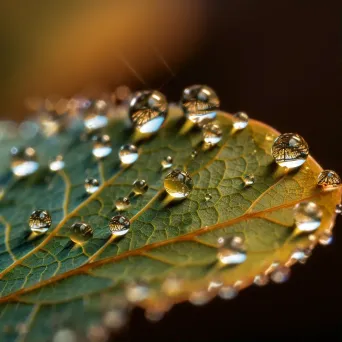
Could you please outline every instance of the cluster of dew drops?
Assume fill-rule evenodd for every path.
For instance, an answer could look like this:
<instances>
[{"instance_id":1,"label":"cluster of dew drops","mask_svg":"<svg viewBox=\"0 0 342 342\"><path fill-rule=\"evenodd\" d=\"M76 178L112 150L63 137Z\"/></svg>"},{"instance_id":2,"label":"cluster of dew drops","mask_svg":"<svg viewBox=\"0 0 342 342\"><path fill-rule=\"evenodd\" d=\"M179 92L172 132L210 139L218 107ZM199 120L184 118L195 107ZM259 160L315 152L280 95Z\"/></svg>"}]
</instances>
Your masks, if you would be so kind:
<instances>
[{"instance_id":1,"label":"cluster of dew drops","mask_svg":"<svg viewBox=\"0 0 342 342\"><path fill-rule=\"evenodd\" d=\"M184 89L180 102L181 107L188 122L200 128L203 136L203 142L210 148L214 147L222 140L223 132L219 122L215 120L219 109L219 99L214 90L204 85L195 85ZM168 104L165 96L157 90L146 90L133 93L128 102L128 115L133 126L136 131L143 134L156 134L163 124L168 114ZM272 143L270 150L275 162L281 167L289 169L298 168L304 164L309 154L309 147L305 140L299 134L291 133L283 133L276 138L266 133L265 140ZM247 258L248 254L243 236L219 237L217 244L218 248L217 257L218 261L224 265L234 265L243 263ZM296 231L302 233L311 233L319 228L322 218L322 210L315 202L306 201L296 204L293 210ZM82 116L86 133L97 132L108 125L108 103L103 100L88 100L82 107ZM172 199L181 200L189 196L193 187L193 181L190 174L180 169L172 169L164 179L164 189ZM21 148L12 147L11 152L12 157L11 166L13 174L17 177L26 177L37 171L39 167L35 150L31 147ZM40 209L33 212L29 219L29 228L36 234L43 234L47 232L52 222L50 214L45 210ZM289 276L289 268L274 263L266 273L255 278L255 284L260 285L265 285L270 277L274 282L284 282ZM93 145L92 154L97 159L108 158L112 152L111 138L107 135L93 135ZM81 243L92 237L93 231L90 225L84 222L76 222L70 228L70 238L75 242ZM337 173L331 170L324 170L318 175L317 184L326 191L336 188L341 184L341 180ZM139 149L134 144L128 143L120 148L118 152L119 158L123 166L133 165L139 158ZM111 233L115 236L125 235L130 229L130 219L120 214L111 218L108 225ZM245 112L239 112L233 115L233 131L239 131L243 130L248 126L249 118ZM91 195L97 192L102 186L96 178L86 178L84 184L86 193ZM146 180L136 180L132 186L132 192L136 195L142 195L149 189ZM57 156L49 165L51 172L59 172L66 166L62 156ZM116 209L121 213L130 207L130 196L117 199L115 203ZM219 293L222 298L232 298L236 293L238 285L234 287L222 287ZM310 251L297 249L293 254L292 259L303 262L308 258ZM161 162L162 169L166 170L172 168L174 162L172 156L166 156ZM331 233L326 231L318 241L325 246L332 241ZM256 181L254 175L243 175L243 182L246 187L253 185ZM203 295L195 293L190 301L200 304L203 300ZM203 199L208 202L212 199L212 195L208 192ZM342 204L336 206L336 213L342 213ZM55 128L52 120L48 126L50 130ZM195 159L197 152L193 151L190 156ZM212 283L211 288L219 287L219 284ZM313 234L308 237L314 239Z\"/></svg>"}]
</instances>

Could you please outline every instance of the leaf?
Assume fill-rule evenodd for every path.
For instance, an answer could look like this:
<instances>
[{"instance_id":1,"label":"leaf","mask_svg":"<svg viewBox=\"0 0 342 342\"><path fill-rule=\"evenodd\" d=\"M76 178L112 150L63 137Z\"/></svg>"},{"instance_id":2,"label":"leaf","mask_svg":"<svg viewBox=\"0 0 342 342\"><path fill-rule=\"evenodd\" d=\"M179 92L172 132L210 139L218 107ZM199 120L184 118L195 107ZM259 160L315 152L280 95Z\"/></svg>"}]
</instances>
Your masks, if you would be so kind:
<instances>
[{"instance_id":1,"label":"leaf","mask_svg":"<svg viewBox=\"0 0 342 342\"><path fill-rule=\"evenodd\" d=\"M296 248L313 249L320 235L331 230L335 220L335 206L340 203L341 187L331 191L323 191L315 185L321 168L311 156L299 170L290 172L275 165L270 152L272 141L278 134L275 130L251 119L248 127L240 132L232 133L232 115L219 112L218 119L225 135L217 147L207 150L202 149L201 131L194 129L184 135L182 114L179 108L171 107L168 121L156 136L140 142L139 160L131 167L121 168L116 150L122 145L136 139L124 120L113 121L106 131L112 138L113 153L103 161L98 162L91 156L92 142L81 140L81 129L76 125L58 136L47 139L40 137L32 141L40 158L41 171L27 179L15 180L8 170L1 178L6 190L1 202L0 243L0 329L4 341L48 341L59 328L68 327L82 336L101 326L103 314L109 310L124 307L124 296L145 298L136 304L146 309L149 316L155 319L175 303L189 299L199 304L207 301L218 293L220 281L226 290L233 289L241 290L251 284L256 276L270 273L273 263L290 266L294 260L290 258ZM168 155L173 156L174 166L187 170L193 178L194 187L188 198L182 201L167 203L162 181L169 171L161 169L161 160ZM114 238L109 231L108 222L116 213L113 209L115 200L129 194L136 179L146 179L150 188L144 195L132 197L130 209L122 213L131 220L131 229L126 236ZM322 225L312 234L295 234L292 210L294 205L305 200L315 201L323 211ZM236 235L244 236L247 247L247 260L240 265L222 267L217 261L217 238ZM28 239L28 217L38 207L51 212L53 223L47 234L34 239ZM77 221L86 222L93 227L94 237L78 247L69 240L69 228ZM46 166L50 159L60 153L64 155L65 169L56 174L48 173ZM85 196L84 181L87 174L101 180L101 189L89 196ZM243 175L255 175L255 183L247 188L243 186ZM199 152L194 159L190 154L195 149ZM211 193L211 200L205 201L206 193Z\"/></svg>"}]
</instances>

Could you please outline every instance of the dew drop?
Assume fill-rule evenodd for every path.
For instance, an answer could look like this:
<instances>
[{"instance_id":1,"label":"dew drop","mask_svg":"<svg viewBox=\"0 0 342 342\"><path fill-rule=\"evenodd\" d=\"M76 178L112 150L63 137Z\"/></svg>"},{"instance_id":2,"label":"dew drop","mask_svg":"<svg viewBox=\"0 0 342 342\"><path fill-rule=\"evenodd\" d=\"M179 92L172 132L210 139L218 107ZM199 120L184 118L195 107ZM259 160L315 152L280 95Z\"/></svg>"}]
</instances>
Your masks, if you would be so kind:
<instances>
[{"instance_id":1,"label":"dew drop","mask_svg":"<svg viewBox=\"0 0 342 342\"><path fill-rule=\"evenodd\" d=\"M342 213L342 204L337 204L335 208L335 212L336 214L341 215Z\"/></svg>"},{"instance_id":2,"label":"dew drop","mask_svg":"<svg viewBox=\"0 0 342 342\"><path fill-rule=\"evenodd\" d=\"M161 165L163 169L167 169L173 166L173 158L170 156L165 157L161 162Z\"/></svg>"},{"instance_id":3,"label":"dew drop","mask_svg":"<svg viewBox=\"0 0 342 342\"><path fill-rule=\"evenodd\" d=\"M203 139L205 143L211 145L215 145L222 140L222 130L218 124L211 123L207 123L209 124L204 125L202 131L203 135Z\"/></svg>"},{"instance_id":4,"label":"dew drop","mask_svg":"<svg viewBox=\"0 0 342 342\"><path fill-rule=\"evenodd\" d=\"M65 163L62 155L58 155L54 160L49 163L49 167L51 171L56 172L61 170L65 167Z\"/></svg>"},{"instance_id":5,"label":"dew drop","mask_svg":"<svg viewBox=\"0 0 342 342\"><path fill-rule=\"evenodd\" d=\"M191 153L191 158L194 159L197 157L198 153L196 150L193 150Z\"/></svg>"},{"instance_id":6,"label":"dew drop","mask_svg":"<svg viewBox=\"0 0 342 342\"><path fill-rule=\"evenodd\" d=\"M148 189L148 185L146 181L144 180L135 180L133 184L133 192L137 195L142 195L146 193Z\"/></svg>"},{"instance_id":7,"label":"dew drop","mask_svg":"<svg viewBox=\"0 0 342 342\"><path fill-rule=\"evenodd\" d=\"M113 330L117 330L123 327L127 321L127 315L125 310L121 309L111 309L104 314L103 321L104 326L109 329Z\"/></svg>"},{"instance_id":8,"label":"dew drop","mask_svg":"<svg viewBox=\"0 0 342 342\"><path fill-rule=\"evenodd\" d=\"M46 233L47 231L50 227L52 222L50 214L45 210L38 209L38 210L33 211L29 219L29 226L32 232L34 232L40 234Z\"/></svg>"},{"instance_id":9,"label":"dew drop","mask_svg":"<svg viewBox=\"0 0 342 342\"><path fill-rule=\"evenodd\" d=\"M270 278L273 282L278 283L282 283L286 282L289 278L291 273L290 268L283 266L277 266L272 272L270 275Z\"/></svg>"},{"instance_id":10,"label":"dew drop","mask_svg":"<svg viewBox=\"0 0 342 342\"><path fill-rule=\"evenodd\" d=\"M243 175L243 180L245 187L247 187L253 185L255 181L255 176L253 175L245 175L244 177Z\"/></svg>"},{"instance_id":11,"label":"dew drop","mask_svg":"<svg viewBox=\"0 0 342 342\"><path fill-rule=\"evenodd\" d=\"M93 138L94 143L92 152L95 157L99 159L105 158L106 157L112 152L111 141L110 137L107 135L103 135L101 136L97 136Z\"/></svg>"},{"instance_id":12,"label":"dew drop","mask_svg":"<svg viewBox=\"0 0 342 342\"><path fill-rule=\"evenodd\" d=\"M194 123L199 124L203 121L210 121L215 119L220 105L219 99L217 95L214 90L207 86L203 85L194 85L184 89L181 100L182 107L188 119Z\"/></svg>"},{"instance_id":13,"label":"dew drop","mask_svg":"<svg viewBox=\"0 0 342 342\"><path fill-rule=\"evenodd\" d=\"M303 264L304 264L311 255L312 253L310 249L309 248L305 249L301 248L296 248L294 252L292 253L291 258L291 259L296 260Z\"/></svg>"},{"instance_id":14,"label":"dew drop","mask_svg":"<svg viewBox=\"0 0 342 342\"><path fill-rule=\"evenodd\" d=\"M205 201L210 201L212 199L212 195L209 193L208 192L205 196Z\"/></svg>"},{"instance_id":15,"label":"dew drop","mask_svg":"<svg viewBox=\"0 0 342 342\"><path fill-rule=\"evenodd\" d=\"M109 227L112 234L116 236L121 236L127 234L130 228L130 223L129 219L124 216L120 215L115 215L117 216L112 217L109 223Z\"/></svg>"},{"instance_id":16,"label":"dew drop","mask_svg":"<svg viewBox=\"0 0 342 342\"><path fill-rule=\"evenodd\" d=\"M208 286L208 290L209 292L214 291L222 287L223 286L223 282L219 280L214 280L210 281L210 282Z\"/></svg>"},{"instance_id":17,"label":"dew drop","mask_svg":"<svg viewBox=\"0 0 342 342\"><path fill-rule=\"evenodd\" d=\"M149 289L146 284L140 283L131 283L126 286L125 290L125 294L128 301L132 303L136 303L140 302L144 300L148 297L149 293Z\"/></svg>"},{"instance_id":18,"label":"dew drop","mask_svg":"<svg viewBox=\"0 0 342 342\"><path fill-rule=\"evenodd\" d=\"M333 241L333 236L331 232L332 231L326 230L319 236L318 241L320 245L325 246L330 245Z\"/></svg>"},{"instance_id":19,"label":"dew drop","mask_svg":"<svg viewBox=\"0 0 342 342\"><path fill-rule=\"evenodd\" d=\"M167 115L168 108L168 104L166 98L163 94L158 91L154 90L155 91L146 90L148 91L141 91L134 93L132 98L129 104L129 115L132 122L135 128L141 133L154 133L158 131L162 125Z\"/></svg>"},{"instance_id":20,"label":"dew drop","mask_svg":"<svg viewBox=\"0 0 342 342\"><path fill-rule=\"evenodd\" d=\"M93 230L91 226L89 224L81 222L77 222L72 225L70 231L70 238L73 242L78 243L83 243L87 241L93 237Z\"/></svg>"},{"instance_id":21,"label":"dew drop","mask_svg":"<svg viewBox=\"0 0 342 342\"><path fill-rule=\"evenodd\" d=\"M238 112L234 114L233 119L233 126L235 130L241 130L247 127L249 120L249 119L248 115L244 112Z\"/></svg>"},{"instance_id":22,"label":"dew drop","mask_svg":"<svg viewBox=\"0 0 342 342\"><path fill-rule=\"evenodd\" d=\"M317 184L325 189L325 190L329 190L341 185L341 179L339 176L335 171L331 170L324 170L319 174Z\"/></svg>"},{"instance_id":23,"label":"dew drop","mask_svg":"<svg viewBox=\"0 0 342 342\"><path fill-rule=\"evenodd\" d=\"M130 205L131 204L129 199L126 197L122 197L124 198L120 198L116 200L115 205L118 211L123 211L128 209Z\"/></svg>"},{"instance_id":24,"label":"dew drop","mask_svg":"<svg viewBox=\"0 0 342 342\"><path fill-rule=\"evenodd\" d=\"M199 306L208 303L211 298L211 297L207 291L201 290L203 291L200 291L192 292L189 297L189 302L195 305Z\"/></svg>"},{"instance_id":25,"label":"dew drop","mask_svg":"<svg viewBox=\"0 0 342 342\"><path fill-rule=\"evenodd\" d=\"M181 292L182 282L181 280L173 276L171 277L169 277L163 282L162 287L162 291L169 296L174 296L180 293Z\"/></svg>"},{"instance_id":26,"label":"dew drop","mask_svg":"<svg viewBox=\"0 0 342 342\"><path fill-rule=\"evenodd\" d=\"M108 119L107 114L109 107L107 102L103 100L95 100L89 102L88 106L85 110L84 115L84 125L88 132L92 132L99 129L104 128L108 123Z\"/></svg>"},{"instance_id":27,"label":"dew drop","mask_svg":"<svg viewBox=\"0 0 342 342\"><path fill-rule=\"evenodd\" d=\"M53 335L53 337L52 342L77 342L77 336L75 332L70 329L64 328L59 330Z\"/></svg>"},{"instance_id":28,"label":"dew drop","mask_svg":"<svg viewBox=\"0 0 342 342\"><path fill-rule=\"evenodd\" d=\"M120 148L119 155L120 160L123 164L128 165L133 164L138 158L138 150L136 146L131 144L126 144L128 145L124 145Z\"/></svg>"},{"instance_id":29,"label":"dew drop","mask_svg":"<svg viewBox=\"0 0 342 342\"><path fill-rule=\"evenodd\" d=\"M46 137L50 137L55 135L62 131L65 127L67 122L68 115L65 113L60 114L57 112L53 110L49 111L47 111L41 114L39 119L39 123L41 128L41 130Z\"/></svg>"},{"instance_id":30,"label":"dew drop","mask_svg":"<svg viewBox=\"0 0 342 342\"><path fill-rule=\"evenodd\" d=\"M221 287L218 293L218 294L220 298L229 300L235 298L238 294L238 289L233 286L225 286Z\"/></svg>"},{"instance_id":31,"label":"dew drop","mask_svg":"<svg viewBox=\"0 0 342 342\"><path fill-rule=\"evenodd\" d=\"M34 173L38 170L39 166L36 155L36 150L31 147L22 148L12 147L11 150L11 168L14 175L18 177L25 177L30 175Z\"/></svg>"},{"instance_id":32,"label":"dew drop","mask_svg":"<svg viewBox=\"0 0 342 342\"><path fill-rule=\"evenodd\" d=\"M298 229L303 232L311 232L315 230L320 226L322 218L322 211L316 203L312 202L302 202L295 205L294 210L294 216L295 224Z\"/></svg>"},{"instance_id":33,"label":"dew drop","mask_svg":"<svg viewBox=\"0 0 342 342\"><path fill-rule=\"evenodd\" d=\"M240 236L234 236L232 237L224 238L220 237L218 240L218 252L217 257L220 262L225 265L235 265L243 263L247 258L245 245L244 244L244 239Z\"/></svg>"},{"instance_id":34,"label":"dew drop","mask_svg":"<svg viewBox=\"0 0 342 342\"><path fill-rule=\"evenodd\" d=\"M269 142L273 142L274 140L274 135L269 133L268 132L265 136L265 140Z\"/></svg>"},{"instance_id":35,"label":"dew drop","mask_svg":"<svg viewBox=\"0 0 342 342\"><path fill-rule=\"evenodd\" d=\"M304 139L300 135L292 133L284 133L275 139L272 148L272 154L275 161L280 166L289 168L289 169L298 167L302 165L306 160L309 154L309 149L308 145Z\"/></svg>"},{"instance_id":36,"label":"dew drop","mask_svg":"<svg viewBox=\"0 0 342 342\"><path fill-rule=\"evenodd\" d=\"M261 274L256 276L255 276L254 280L254 284L258 286L264 286L268 284L269 283L269 279L267 275L263 274Z\"/></svg>"},{"instance_id":37,"label":"dew drop","mask_svg":"<svg viewBox=\"0 0 342 342\"><path fill-rule=\"evenodd\" d=\"M164 187L167 192L171 197L181 199L186 198L191 193L193 186L193 182L191 176L186 171L182 171L177 169L172 171L165 177L164 182Z\"/></svg>"},{"instance_id":38,"label":"dew drop","mask_svg":"<svg viewBox=\"0 0 342 342\"><path fill-rule=\"evenodd\" d=\"M98 180L94 178L86 178L85 180L85 184L84 184L86 192L89 194L93 194L95 192L99 189L100 185Z\"/></svg>"}]
</instances>

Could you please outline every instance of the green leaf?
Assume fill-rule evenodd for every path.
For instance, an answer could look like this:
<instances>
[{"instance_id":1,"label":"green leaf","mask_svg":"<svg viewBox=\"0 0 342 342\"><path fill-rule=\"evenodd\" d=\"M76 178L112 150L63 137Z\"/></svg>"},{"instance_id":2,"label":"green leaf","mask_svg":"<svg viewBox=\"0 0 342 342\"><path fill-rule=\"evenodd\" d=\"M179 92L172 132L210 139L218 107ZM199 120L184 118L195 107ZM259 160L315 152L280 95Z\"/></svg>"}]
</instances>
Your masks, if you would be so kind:
<instances>
[{"instance_id":1,"label":"green leaf","mask_svg":"<svg viewBox=\"0 0 342 342\"><path fill-rule=\"evenodd\" d=\"M0 181L5 190L1 200L0 237L0 330L3 341L50 341L53 334L65 326L83 336L102 326L104 312L126 306L125 296L140 294L143 299L136 304L146 309L149 316L155 318L174 304L188 299L199 304L207 301L220 291L219 283L223 283L224 289L240 290L252 284L255 276L270 273L275 262L289 267L294 261L291 257L296 248L313 249L322 233L331 230L335 219L335 206L340 203L341 187L331 191L323 191L315 185L321 168L311 156L300 169L291 172L276 166L270 153L273 140L278 134L274 129L251 119L247 129L233 133L231 115L219 112L218 119L225 135L217 147L207 150L201 147L202 136L199 130L193 129L186 133L181 111L176 107L171 107L168 121L155 137L139 141L123 119L113 121L106 131L112 138L113 153L105 160L98 162L91 156L92 142L81 139L81 129L77 124L53 138L36 137L30 144L37 150L41 166L38 173L25 179L14 179L9 170L9 161ZM182 201L169 202L163 187L163 179L169 171L161 168L161 160L168 155L173 157L175 167L188 171L193 179L194 187L188 198ZM117 213L114 209L115 199L129 195L135 179L145 179L150 187L144 195L131 197L131 207L122 214L131 220L131 230L123 237L113 237L108 227L109 219ZM323 211L322 225L313 234L295 234L292 210L295 205L304 200L315 201ZM240 265L223 267L217 260L217 238L234 235L244 236L247 247L247 260ZM32 211L38 208L47 209L51 214L53 223L47 234L29 239L28 219ZM92 238L81 245L73 244L69 237L69 231L72 224L79 221L89 223L95 232ZM130 167L122 168L117 153L121 145L136 140L139 146L139 160ZM63 154L66 168L54 175L47 168L49 160L59 154ZM85 195L84 180L87 175L100 179L100 189L92 195ZM244 175L255 175L255 183L247 188L242 185ZM193 158L191 154L195 148L199 153ZM211 200L204 199L209 192ZM8 153L2 152L3 161Z\"/></svg>"}]
</instances>

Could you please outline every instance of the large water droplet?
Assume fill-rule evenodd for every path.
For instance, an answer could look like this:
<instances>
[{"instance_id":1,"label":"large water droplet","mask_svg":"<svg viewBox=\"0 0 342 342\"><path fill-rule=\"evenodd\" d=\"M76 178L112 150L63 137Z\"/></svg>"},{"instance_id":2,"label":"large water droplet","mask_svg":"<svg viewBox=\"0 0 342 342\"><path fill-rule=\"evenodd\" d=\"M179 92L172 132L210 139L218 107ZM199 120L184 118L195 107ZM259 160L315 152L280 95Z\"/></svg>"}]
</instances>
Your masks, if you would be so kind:
<instances>
[{"instance_id":1,"label":"large water droplet","mask_svg":"<svg viewBox=\"0 0 342 342\"><path fill-rule=\"evenodd\" d=\"M95 100L90 102L88 108L85 109L84 116L84 124L86 128L89 132L103 128L103 127L107 126L108 122L107 112L109 107L107 102L103 100Z\"/></svg>"},{"instance_id":2,"label":"large water droplet","mask_svg":"<svg viewBox=\"0 0 342 342\"><path fill-rule=\"evenodd\" d=\"M290 268L283 266L277 266L272 272L270 275L271 280L276 283L282 283L286 282L289 278L291 273Z\"/></svg>"},{"instance_id":3,"label":"large water droplet","mask_svg":"<svg viewBox=\"0 0 342 342\"><path fill-rule=\"evenodd\" d=\"M89 194L93 194L95 192L99 189L100 185L98 180L94 178L86 178L85 180L85 184L84 184L86 192Z\"/></svg>"},{"instance_id":4,"label":"large water droplet","mask_svg":"<svg viewBox=\"0 0 342 342\"><path fill-rule=\"evenodd\" d=\"M291 168L295 168L301 166L306 160L309 154L309 148L306 142L300 135L292 133L284 133L275 139L272 148L272 154L274 159L277 164L283 167Z\"/></svg>"},{"instance_id":5,"label":"large water droplet","mask_svg":"<svg viewBox=\"0 0 342 342\"><path fill-rule=\"evenodd\" d=\"M225 238L220 237L218 240L218 252L217 257L222 264L229 265L234 265L243 263L247 257L246 253L246 249L244 245L244 239L239 236L235 236L231 237Z\"/></svg>"},{"instance_id":6,"label":"large water droplet","mask_svg":"<svg viewBox=\"0 0 342 342\"><path fill-rule=\"evenodd\" d=\"M154 133L158 131L166 118L168 107L167 101L164 95L158 91L146 91L141 91L134 93L129 105L129 115L132 121L134 126L139 132L144 133Z\"/></svg>"},{"instance_id":7,"label":"large water droplet","mask_svg":"<svg viewBox=\"0 0 342 342\"><path fill-rule=\"evenodd\" d=\"M316 203L312 202L305 202L307 201L296 204L294 208L294 218L297 229L303 232L311 232L315 230L320 226L322 218L322 211Z\"/></svg>"},{"instance_id":8,"label":"large water droplet","mask_svg":"<svg viewBox=\"0 0 342 342\"><path fill-rule=\"evenodd\" d=\"M191 176L186 171L182 171L177 169L172 171L165 177L164 182L164 187L167 192L171 197L176 198L182 199L187 197L190 193L192 190L193 186L193 182Z\"/></svg>"},{"instance_id":9,"label":"large water droplet","mask_svg":"<svg viewBox=\"0 0 342 342\"><path fill-rule=\"evenodd\" d=\"M161 162L161 165L163 169L166 169L172 167L173 163L173 158L170 156L165 157Z\"/></svg>"},{"instance_id":10,"label":"large water droplet","mask_svg":"<svg viewBox=\"0 0 342 342\"><path fill-rule=\"evenodd\" d=\"M62 155L58 155L54 160L49 163L49 167L51 171L56 172L61 170L65 167L65 163Z\"/></svg>"},{"instance_id":11,"label":"large water droplet","mask_svg":"<svg viewBox=\"0 0 342 342\"><path fill-rule=\"evenodd\" d=\"M93 230L91 226L89 224L81 222L77 222L72 225L70 231L70 238L73 242L78 243L82 243L87 241L93 237Z\"/></svg>"},{"instance_id":12,"label":"large water droplet","mask_svg":"<svg viewBox=\"0 0 342 342\"><path fill-rule=\"evenodd\" d=\"M245 187L247 187L253 185L255 181L255 176L251 174L252 175L247 175L243 176L243 180Z\"/></svg>"},{"instance_id":13,"label":"large water droplet","mask_svg":"<svg viewBox=\"0 0 342 342\"><path fill-rule=\"evenodd\" d=\"M135 180L133 184L133 192L137 195L142 195L147 192L148 188L148 185L146 181L144 180Z\"/></svg>"},{"instance_id":14,"label":"large water droplet","mask_svg":"<svg viewBox=\"0 0 342 342\"><path fill-rule=\"evenodd\" d=\"M122 197L124 198L120 198L116 200L115 205L118 211L123 211L128 209L130 205L131 204L129 199L126 197Z\"/></svg>"},{"instance_id":15,"label":"large water droplet","mask_svg":"<svg viewBox=\"0 0 342 342\"><path fill-rule=\"evenodd\" d=\"M224 286L222 287L221 287L218 293L219 297L223 299L227 299L229 300L235 298L238 294L238 289L233 286Z\"/></svg>"},{"instance_id":16,"label":"large water droplet","mask_svg":"<svg viewBox=\"0 0 342 342\"><path fill-rule=\"evenodd\" d=\"M204 125L202 130L204 142L209 145L215 145L222 140L222 130L218 124L211 123L207 123L209 124Z\"/></svg>"},{"instance_id":17,"label":"large water droplet","mask_svg":"<svg viewBox=\"0 0 342 342\"><path fill-rule=\"evenodd\" d=\"M46 233L49 228L50 228L52 221L50 214L45 210L43 210L39 209L32 212L29 219L29 224L31 231L40 234Z\"/></svg>"},{"instance_id":18,"label":"large water droplet","mask_svg":"<svg viewBox=\"0 0 342 342\"><path fill-rule=\"evenodd\" d=\"M336 214L341 215L342 213L342 204L337 204L335 208L335 212Z\"/></svg>"},{"instance_id":19,"label":"large water droplet","mask_svg":"<svg viewBox=\"0 0 342 342\"><path fill-rule=\"evenodd\" d=\"M216 118L217 112L219 108L219 99L214 90L207 86L203 85L194 85L184 89L182 96L181 103L184 111L189 120L199 125L202 121L210 121Z\"/></svg>"},{"instance_id":20,"label":"large water droplet","mask_svg":"<svg viewBox=\"0 0 342 342\"><path fill-rule=\"evenodd\" d=\"M323 170L319 175L317 184L327 190L329 190L341 185L341 179L337 173L335 171L331 170Z\"/></svg>"},{"instance_id":21,"label":"large water droplet","mask_svg":"<svg viewBox=\"0 0 342 342\"><path fill-rule=\"evenodd\" d=\"M12 147L11 150L11 168L14 175L18 177L23 177L28 176L32 174L37 171L39 167L39 163L37 162L36 151L31 147L24 148L20 148Z\"/></svg>"},{"instance_id":22,"label":"large water droplet","mask_svg":"<svg viewBox=\"0 0 342 342\"><path fill-rule=\"evenodd\" d=\"M93 138L94 143L92 152L95 157L99 159L101 159L107 157L112 151L111 140L109 136L107 135L103 135L101 136L97 136Z\"/></svg>"},{"instance_id":23,"label":"large water droplet","mask_svg":"<svg viewBox=\"0 0 342 342\"><path fill-rule=\"evenodd\" d=\"M128 145L124 145L120 148L119 155L120 161L124 164L129 165L134 163L138 158L138 150L136 146L131 144L126 144Z\"/></svg>"},{"instance_id":24,"label":"large water droplet","mask_svg":"<svg viewBox=\"0 0 342 342\"><path fill-rule=\"evenodd\" d=\"M127 234L130 228L130 223L129 219L124 216L120 215L115 215L117 216L112 217L109 223L109 227L112 234L116 236L121 236Z\"/></svg>"},{"instance_id":25,"label":"large water droplet","mask_svg":"<svg viewBox=\"0 0 342 342\"><path fill-rule=\"evenodd\" d=\"M249 119L248 115L244 112L238 112L234 114L233 119L233 125L234 129L239 130L241 130L247 127L249 120Z\"/></svg>"},{"instance_id":26,"label":"large water droplet","mask_svg":"<svg viewBox=\"0 0 342 342\"><path fill-rule=\"evenodd\" d=\"M263 274L261 274L256 276L255 276L254 280L254 284L258 286L264 286L268 284L269 283L269 279L267 275Z\"/></svg>"}]
</instances>

